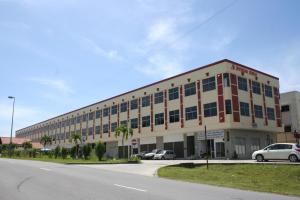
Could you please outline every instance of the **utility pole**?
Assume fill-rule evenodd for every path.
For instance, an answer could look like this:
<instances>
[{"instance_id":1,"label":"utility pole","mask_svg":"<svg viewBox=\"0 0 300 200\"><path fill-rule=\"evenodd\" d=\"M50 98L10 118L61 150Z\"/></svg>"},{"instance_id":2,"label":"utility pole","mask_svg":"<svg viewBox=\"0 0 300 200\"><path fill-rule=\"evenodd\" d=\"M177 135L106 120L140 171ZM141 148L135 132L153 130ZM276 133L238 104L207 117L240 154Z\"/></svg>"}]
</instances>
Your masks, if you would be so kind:
<instances>
[{"instance_id":1,"label":"utility pole","mask_svg":"<svg viewBox=\"0 0 300 200\"><path fill-rule=\"evenodd\" d=\"M208 171L208 150L207 139L207 135L206 124L205 127L205 131L204 129L205 133L205 137L206 147L206 165Z\"/></svg>"},{"instance_id":2,"label":"utility pole","mask_svg":"<svg viewBox=\"0 0 300 200\"><path fill-rule=\"evenodd\" d=\"M14 116L14 111L15 101L15 97L11 96L7 97L10 99L13 99L13 108L12 113L11 128L10 138L9 153L10 158L12 155L12 134L13 130Z\"/></svg>"}]
</instances>

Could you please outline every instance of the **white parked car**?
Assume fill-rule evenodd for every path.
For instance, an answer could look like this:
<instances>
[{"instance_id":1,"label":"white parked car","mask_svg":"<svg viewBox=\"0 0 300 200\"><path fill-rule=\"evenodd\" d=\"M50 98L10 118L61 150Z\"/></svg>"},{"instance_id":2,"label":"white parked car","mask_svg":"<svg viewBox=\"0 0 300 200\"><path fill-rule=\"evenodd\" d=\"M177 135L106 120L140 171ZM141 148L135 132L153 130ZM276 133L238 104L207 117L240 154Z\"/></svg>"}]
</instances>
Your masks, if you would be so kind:
<instances>
[{"instance_id":1,"label":"white parked car","mask_svg":"<svg viewBox=\"0 0 300 200\"><path fill-rule=\"evenodd\" d=\"M300 160L300 146L299 144L287 143L276 143L268 146L261 150L255 151L252 155L252 159L256 160L259 162L271 160L290 160L290 162L295 162L299 160Z\"/></svg>"},{"instance_id":2,"label":"white parked car","mask_svg":"<svg viewBox=\"0 0 300 200\"><path fill-rule=\"evenodd\" d=\"M153 159L161 160L170 159L175 159L176 157L175 153L173 151L169 150L163 150L159 151L159 152L155 154Z\"/></svg>"},{"instance_id":3,"label":"white parked car","mask_svg":"<svg viewBox=\"0 0 300 200\"><path fill-rule=\"evenodd\" d=\"M144 155L144 159L153 159L156 153L157 153L162 150L156 149L152 150L151 152Z\"/></svg>"}]
</instances>

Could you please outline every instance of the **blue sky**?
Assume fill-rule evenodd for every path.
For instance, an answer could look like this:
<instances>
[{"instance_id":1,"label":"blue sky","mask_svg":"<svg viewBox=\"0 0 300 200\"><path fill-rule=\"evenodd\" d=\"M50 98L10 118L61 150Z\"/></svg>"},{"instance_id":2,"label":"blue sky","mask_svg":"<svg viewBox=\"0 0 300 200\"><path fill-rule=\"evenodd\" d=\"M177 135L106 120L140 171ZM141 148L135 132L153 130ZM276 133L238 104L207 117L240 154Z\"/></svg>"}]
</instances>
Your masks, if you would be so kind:
<instances>
[{"instance_id":1,"label":"blue sky","mask_svg":"<svg viewBox=\"0 0 300 200\"><path fill-rule=\"evenodd\" d=\"M193 1L163 0L98 1L60 0L0 0L0 136L10 135L10 127L12 101L6 97L12 95L16 97L15 131L16 130L40 121L153 82L181 72L225 58L233 60L280 77L281 91L300 90L300 82L298 78L300 71L300 0L241 0L237 1L227 0L197 0ZM222 13L218 12L228 5L232 5ZM216 13L215 17L208 21Z\"/></svg>"}]
</instances>

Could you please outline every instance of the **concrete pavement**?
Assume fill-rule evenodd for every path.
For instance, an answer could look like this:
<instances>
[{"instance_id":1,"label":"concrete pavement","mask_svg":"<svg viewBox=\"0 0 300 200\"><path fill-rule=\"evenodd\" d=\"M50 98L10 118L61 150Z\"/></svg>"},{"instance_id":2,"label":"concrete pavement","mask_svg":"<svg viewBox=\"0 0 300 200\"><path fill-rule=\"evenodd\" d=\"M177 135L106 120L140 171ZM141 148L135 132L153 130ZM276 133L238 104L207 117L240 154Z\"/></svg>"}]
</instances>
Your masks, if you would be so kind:
<instances>
[{"instance_id":1,"label":"concrete pavement","mask_svg":"<svg viewBox=\"0 0 300 200\"><path fill-rule=\"evenodd\" d=\"M158 199L180 200L185 199L196 199L215 200L219 199L226 200L240 199L247 200L257 199L270 200L295 200L300 198L264 193L246 191L206 185L189 183L139 175L99 169L73 165L65 165L35 161L16 160L4 159L0 159L0 200L7 200L77 200L120 199L124 200L128 199L132 200L139 199L157 200Z\"/></svg>"}]
</instances>

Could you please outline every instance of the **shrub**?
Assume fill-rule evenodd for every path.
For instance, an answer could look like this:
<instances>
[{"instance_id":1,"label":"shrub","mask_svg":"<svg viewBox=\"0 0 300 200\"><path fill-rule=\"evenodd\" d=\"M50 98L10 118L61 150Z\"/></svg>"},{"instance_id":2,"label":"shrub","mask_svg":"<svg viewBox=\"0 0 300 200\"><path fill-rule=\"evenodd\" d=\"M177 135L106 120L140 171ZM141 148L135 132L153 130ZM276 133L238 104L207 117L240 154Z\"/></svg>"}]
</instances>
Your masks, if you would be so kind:
<instances>
[{"instance_id":1,"label":"shrub","mask_svg":"<svg viewBox=\"0 0 300 200\"><path fill-rule=\"evenodd\" d=\"M61 152L61 149L59 145L57 146L56 147L54 151L54 155L55 159L60 156Z\"/></svg>"},{"instance_id":2,"label":"shrub","mask_svg":"<svg viewBox=\"0 0 300 200\"><path fill-rule=\"evenodd\" d=\"M68 152L66 148L64 147L62 147L61 150L61 155L63 159L66 159L68 154Z\"/></svg>"},{"instance_id":3,"label":"shrub","mask_svg":"<svg viewBox=\"0 0 300 200\"><path fill-rule=\"evenodd\" d=\"M32 157L35 158L36 158L37 154L37 149L32 149Z\"/></svg>"},{"instance_id":4,"label":"shrub","mask_svg":"<svg viewBox=\"0 0 300 200\"><path fill-rule=\"evenodd\" d=\"M49 150L51 151L48 151L48 156L49 158L53 158L54 153L53 150Z\"/></svg>"},{"instance_id":5,"label":"shrub","mask_svg":"<svg viewBox=\"0 0 300 200\"><path fill-rule=\"evenodd\" d=\"M91 144L87 143L89 144L84 145L82 151L85 161L86 160L90 158L90 156L92 149Z\"/></svg>"},{"instance_id":6,"label":"shrub","mask_svg":"<svg viewBox=\"0 0 300 200\"><path fill-rule=\"evenodd\" d=\"M28 149L32 149L32 143L29 141L25 141L27 142L23 142L22 146L25 150Z\"/></svg>"},{"instance_id":7,"label":"shrub","mask_svg":"<svg viewBox=\"0 0 300 200\"><path fill-rule=\"evenodd\" d=\"M101 161L102 158L105 152L105 145L100 141L99 141L96 146L95 151L96 156L97 156L99 161Z\"/></svg>"},{"instance_id":8,"label":"shrub","mask_svg":"<svg viewBox=\"0 0 300 200\"><path fill-rule=\"evenodd\" d=\"M70 150L70 154L73 160L74 159L76 158L76 153L77 149L76 146L73 146Z\"/></svg>"},{"instance_id":9,"label":"shrub","mask_svg":"<svg viewBox=\"0 0 300 200\"><path fill-rule=\"evenodd\" d=\"M15 150L15 152L14 152L16 157L21 157L21 152L23 151L19 150Z\"/></svg>"},{"instance_id":10,"label":"shrub","mask_svg":"<svg viewBox=\"0 0 300 200\"><path fill-rule=\"evenodd\" d=\"M132 156L129 161L129 162L134 163L140 163L140 158L137 156Z\"/></svg>"}]
</instances>

